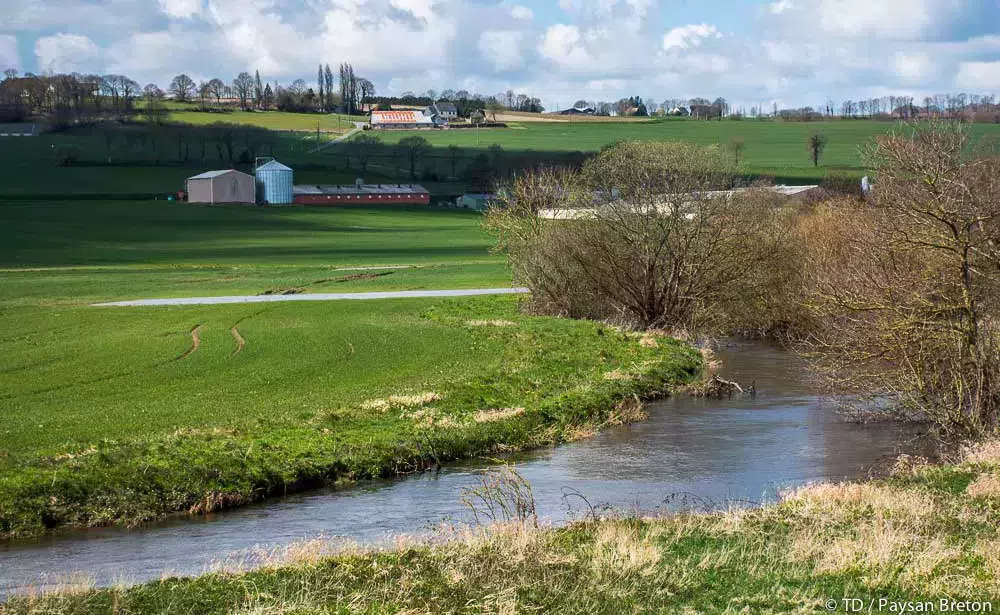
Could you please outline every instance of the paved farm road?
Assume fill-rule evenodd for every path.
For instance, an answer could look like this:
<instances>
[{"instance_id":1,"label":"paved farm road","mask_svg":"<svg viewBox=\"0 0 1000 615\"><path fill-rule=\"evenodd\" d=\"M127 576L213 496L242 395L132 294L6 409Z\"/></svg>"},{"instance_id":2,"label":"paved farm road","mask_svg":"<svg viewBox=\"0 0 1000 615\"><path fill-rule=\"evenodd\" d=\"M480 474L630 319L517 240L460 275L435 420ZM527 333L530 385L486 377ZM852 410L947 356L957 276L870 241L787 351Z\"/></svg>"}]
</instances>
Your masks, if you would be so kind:
<instances>
[{"instance_id":1,"label":"paved farm road","mask_svg":"<svg viewBox=\"0 0 1000 615\"><path fill-rule=\"evenodd\" d=\"M151 299L120 301L94 304L96 306L155 306L251 303L294 301L364 300L397 298L448 297L487 295L519 294L529 292L528 288L494 288L490 289L429 290L346 293L309 293L282 295L258 295Z\"/></svg>"}]
</instances>

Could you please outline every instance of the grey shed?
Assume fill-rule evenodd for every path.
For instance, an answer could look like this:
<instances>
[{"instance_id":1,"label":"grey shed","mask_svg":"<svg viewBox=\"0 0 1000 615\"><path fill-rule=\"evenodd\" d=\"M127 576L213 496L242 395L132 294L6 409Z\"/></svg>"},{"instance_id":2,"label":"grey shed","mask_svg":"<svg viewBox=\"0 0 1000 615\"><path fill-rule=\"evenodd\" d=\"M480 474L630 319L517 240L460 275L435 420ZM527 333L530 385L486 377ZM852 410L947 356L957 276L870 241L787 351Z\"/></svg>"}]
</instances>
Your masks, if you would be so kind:
<instances>
[{"instance_id":1,"label":"grey shed","mask_svg":"<svg viewBox=\"0 0 1000 615\"><path fill-rule=\"evenodd\" d=\"M206 172L186 179L188 202L205 203L256 203L256 185L254 176L234 170L218 170Z\"/></svg>"}]
</instances>

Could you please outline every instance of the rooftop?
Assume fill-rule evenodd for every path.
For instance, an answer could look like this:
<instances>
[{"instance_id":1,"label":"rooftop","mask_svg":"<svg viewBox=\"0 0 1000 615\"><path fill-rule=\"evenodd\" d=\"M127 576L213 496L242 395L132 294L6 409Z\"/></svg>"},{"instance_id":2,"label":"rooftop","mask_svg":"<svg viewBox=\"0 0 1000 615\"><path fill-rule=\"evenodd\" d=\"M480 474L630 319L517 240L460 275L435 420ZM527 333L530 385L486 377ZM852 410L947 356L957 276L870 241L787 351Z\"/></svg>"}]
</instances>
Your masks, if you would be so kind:
<instances>
[{"instance_id":1,"label":"rooftop","mask_svg":"<svg viewBox=\"0 0 1000 615\"><path fill-rule=\"evenodd\" d=\"M264 170L292 171L292 169L282 164L276 160L272 160L256 168L257 171Z\"/></svg>"},{"instance_id":2,"label":"rooftop","mask_svg":"<svg viewBox=\"0 0 1000 615\"><path fill-rule=\"evenodd\" d=\"M430 193L423 187L415 184L364 184L362 185L297 185L293 187L293 193L300 195L348 195L371 194L426 194Z\"/></svg>"},{"instance_id":3,"label":"rooftop","mask_svg":"<svg viewBox=\"0 0 1000 615\"><path fill-rule=\"evenodd\" d=\"M220 176L225 174L232 173L242 173L236 170L232 169L227 169L223 170L216 170L204 172L200 174L187 178L188 180L195 179L208 179Z\"/></svg>"}]
</instances>

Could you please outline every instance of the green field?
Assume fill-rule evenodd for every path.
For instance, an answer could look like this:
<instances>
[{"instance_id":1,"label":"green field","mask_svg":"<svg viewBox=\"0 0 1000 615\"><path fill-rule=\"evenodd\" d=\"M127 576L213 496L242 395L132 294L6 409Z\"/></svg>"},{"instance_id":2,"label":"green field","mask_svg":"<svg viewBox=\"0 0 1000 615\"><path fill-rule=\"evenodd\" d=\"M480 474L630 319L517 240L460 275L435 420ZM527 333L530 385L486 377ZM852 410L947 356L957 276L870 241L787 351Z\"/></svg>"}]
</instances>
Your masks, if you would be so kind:
<instances>
[{"instance_id":1,"label":"green field","mask_svg":"<svg viewBox=\"0 0 1000 615\"><path fill-rule=\"evenodd\" d=\"M445 531L436 542L401 541L393 548L367 552L321 538L274 552L258 571L209 574L194 579L165 579L138 586L85 591L87 586L71 584L58 595L17 597L7 605L11 615L134 613L215 614L452 613L456 614L559 613L574 614L673 613L994 612L1000 608L1000 480L1000 445L995 443L972 453L960 462L942 466L901 464L891 477L867 483L809 486L788 494L782 503L757 509L663 517L590 519L559 529L537 529L530 520L474 530Z\"/></svg>"},{"instance_id":2,"label":"green field","mask_svg":"<svg viewBox=\"0 0 1000 615\"><path fill-rule=\"evenodd\" d=\"M437 288L510 287L510 275L501 259L488 253L489 240L474 213L429 208L352 208L336 209L208 207L161 201L0 201L0 403L5 421L0 426L0 535L32 535L48 527L141 521L177 511L202 511L254 501L274 493L326 482L392 474L446 459L560 441L613 417L619 399L659 394L698 370L698 356L667 339L651 349L632 337L593 323L520 316L515 298L424 299L143 308L94 308L90 303L125 298ZM392 397L434 393L416 404ZM630 378L608 380L605 372L627 370ZM402 269L353 269L380 265L413 265Z\"/></svg>"},{"instance_id":3,"label":"green field","mask_svg":"<svg viewBox=\"0 0 1000 615\"><path fill-rule=\"evenodd\" d=\"M741 158L742 170L746 175L772 177L779 182L819 182L831 172L858 177L864 173L858 149L878 135L897 127L893 123L866 121L794 122L668 120L641 122L525 122L503 129L402 132L374 132L388 144L397 143L402 137L418 134L428 139L435 148L417 164L418 180L438 199L448 199L469 189L472 184L467 172L477 155L486 154L489 168L501 170L521 164L535 164L549 159L560 161L573 152L592 152L618 140L683 140L709 145L726 145L735 136L745 140ZM0 140L0 163L5 171L0 198L147 197L175 193L184 188L184 179L207 169L235 167L248 172L251 166L219 158L214 147L209 147L207 160L198 160L198 143L184 145L196 152L186 160L178 160L176 141L168 135L160 135L157 153L153 157L149 140L141 147L132 142L115 141L110 152L99 130L83 128L33 138ZM317 152L315 135L282 132L275 135L272 154L295 169L297 184L350 183L362 174L350 147L338 143ZM335 117L273 112L218 114L176 110L180 120L197 124L248 116L247 125L266 117L267 127L291 131L320 117L335 123ZM411 182L405 158L385 149L370 159L364 179L374 183ZM805 145L807 136L817 130L829 139L819 167L813 167ZM57 151L71 146L79 149L83 157L78 163L61 167L57 162ZM993 140L1000 136L1000 125L976 124L972 129L978 136ZM488 150L493 143L501 146L500 158ZM455 162L447 145L460 146ZM141 124L131 128L141 133Z\"/></svg>"},{"instance_id":4,"label":"green field","mask_svg":"<svg viewBox=\"0 0 1000 615\"><path fill-rule=\"evenodd\" d=\"M314 114L273 111L231 111L224 113L207 112L187 109L170 110L168 117L169 121L195 125L206 125L219 122L253 126L275 130L310 132L314 132L318 129L324 133L342 133L354 129L353 122L368 122L368 116L354 116L343 114Z\"/></svg>"},{"instance_id":5,"label":"green field","mask_svg":"<svg viewBox=\"0 0 1000 615\"><path fill-rule=\"evenodd\" d=\"M495 143L509 153L528 150L543 152L594 151L606 145L623 140L676 140L708 145L727 145L733 137L743 137L745 146L740 156L744 173L777 177L782 180L820 180L832 169L859 175L863 172L859 148L877 136L893 129L898 124L871 121L781 122L751 120L712 122L689 120L665 120L633 123L609 122L526 122L499 129L432 131L419 133L437 147L455 145L472 150L484 150ZM815 132L823 133L829 140L818 167L814 167L806 147L807 136ZM976 134L993 138L1000 136L1000 125L978 124L973 127ZM388 144L415 133L402 131L380 133Z\"/></svg>"}]
</instances>

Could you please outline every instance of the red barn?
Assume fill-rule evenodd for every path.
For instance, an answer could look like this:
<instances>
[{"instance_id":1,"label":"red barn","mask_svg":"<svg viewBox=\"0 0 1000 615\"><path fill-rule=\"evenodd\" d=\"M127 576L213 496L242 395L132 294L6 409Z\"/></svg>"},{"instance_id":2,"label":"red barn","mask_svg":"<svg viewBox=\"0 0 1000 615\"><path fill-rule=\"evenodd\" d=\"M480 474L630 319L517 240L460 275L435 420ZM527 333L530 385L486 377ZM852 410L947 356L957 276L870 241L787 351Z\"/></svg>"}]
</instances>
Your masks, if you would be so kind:
<instances>
[{"instance_id":1,"label":"red barn","mask_svg":"<svg viewBox=\"0 0 1000 615\"><path fill-rule=\"evenodd\" d=\"M363 184L359 182L354 185L298 185L293 187L293 202L297 204L314 205L393 204L430 204L430 194L424 187L414 184Z\"/></svg>"}]
</instances>

